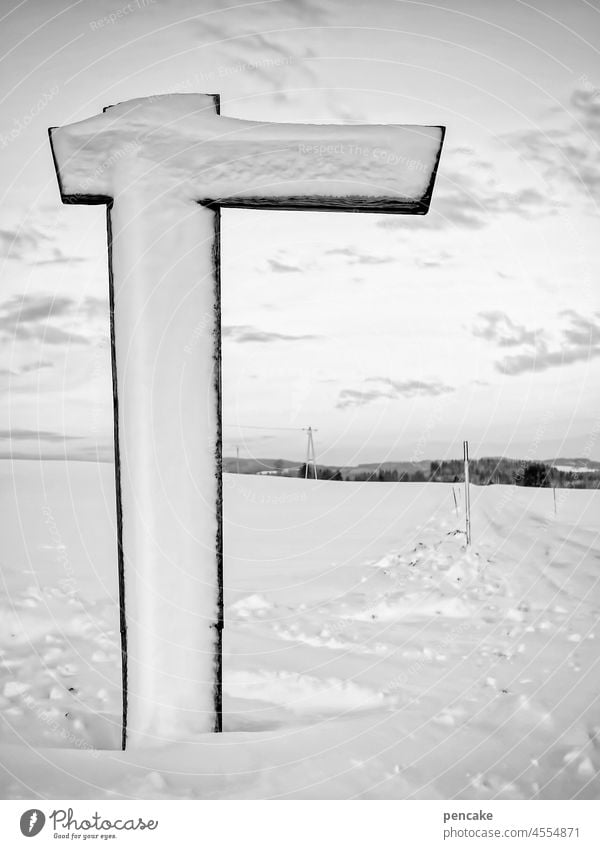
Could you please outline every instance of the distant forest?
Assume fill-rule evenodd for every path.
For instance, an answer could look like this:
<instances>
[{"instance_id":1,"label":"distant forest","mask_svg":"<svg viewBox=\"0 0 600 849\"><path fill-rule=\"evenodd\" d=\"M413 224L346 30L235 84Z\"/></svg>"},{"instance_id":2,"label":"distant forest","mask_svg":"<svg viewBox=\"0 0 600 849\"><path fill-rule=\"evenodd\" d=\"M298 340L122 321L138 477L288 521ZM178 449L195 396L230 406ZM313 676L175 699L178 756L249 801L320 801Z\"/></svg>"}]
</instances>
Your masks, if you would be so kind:
<instances>
[{"instance_id":1,"label":"distant forest","mask_svg":"<svg viewBox=\"0 0 600 849\"><path fill-rule=\"evenodd\" d=\"M564 471L545 463L514 459L485 457L470 460L469 465L470 480L472 484L484 486L496 484L505 484L529 487L552 487L586 489L595 489L600 487L600 469L585 471ZM455 483L464 481L464 464L462 460L450 460L446 461L432 461L428 471L421 468L410 470L387 469L382 467L366 471L348 470L317 465L317 475L320 480L395 482L446 482ZM302 478L306 477L306 468L304 464L298 469L297 476ZM309 466L308 478L314 477L313 467Z\"/></svg>"},{"instance_id":2,"label":"distant forest","mask_svg":"<svg viewBox=\"0 0 600 849\"><path fill-rule=\"evenodd\" d=\"M505 484L533 487L563 487L587 489L600 488L600 469L583 472L562 470L546 463L502 458L482 458L469 461L469 473L471 482L478 485ZM443 482L453 482L464 481L464 464L462 460L431 462L429 480Z\"/></svg>"}]
</instances>

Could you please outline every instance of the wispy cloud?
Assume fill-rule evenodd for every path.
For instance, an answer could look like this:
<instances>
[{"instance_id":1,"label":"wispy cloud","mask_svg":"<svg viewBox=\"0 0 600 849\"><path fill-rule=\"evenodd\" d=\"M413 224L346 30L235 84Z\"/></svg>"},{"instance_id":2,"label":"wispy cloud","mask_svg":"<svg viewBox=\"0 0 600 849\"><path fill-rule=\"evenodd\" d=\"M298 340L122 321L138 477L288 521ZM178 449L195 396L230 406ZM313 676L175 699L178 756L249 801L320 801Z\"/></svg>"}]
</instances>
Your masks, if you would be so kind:
<instances>
[{"instance_id":1,"label":"wispy cloud","mask_svg":"<svg viewBox=\"0 0 600 849\"><path fill-rule=\"evenodd\" d=\"M55 443L79 439L81 437L75 436L68 436L58 432L52 431L36 430L21 428L8 429L0 430L0 439L12 441L39 441Z\"/></svg>"},{"instance_id":2,"label":"wispy cloud","mask_svg":"<svg viewBox=\"0 0 600 849\"><path fill-rule=\"evenodd\" d=\"M77 303L77 309L78 313L83 315L87 318L104 318L108 316L109 312L109 307L108 298L100 298L92 296L86 296L83 300Z\"/></svg>"},{"instance_id":3,"label":"wispy cloud","mask_svg":"<svg viewBox=\"0 0 600 849\"><path fill-rule=\"evenodd\" d=\"M549 349L545 343L540 343L534 351L507 357L496 364L497 369L502 373L513 376L529 372L541 372L550 369L592 359L600 356L600 347L590 348L579 346L568 349L561 348Z\"/></svg>"},{"instance_id":4,"label":"wispy cloud","mask_svg":"<svg viewBox=\"0 0 600 849\"><path fill-rule=\"evenodd\" d=\"M36 340L48 345L71 344L89 345L91 339L65 327L64 320L71 321L81 308L81 304L70 298L66 297L39 294L33 295L14 296L0 305L0 340L9 341L27 341ZM83 315L89 314L89 305L83 307Z\"/></svg>"},{"instance_id":5,"label":"wispy cloud","mask_svg":"<svg viewBox=\"0 0 600 849\"><path fill-rule=\"evenodd\" d=\"M483 229L499 216L512 215L525 218L554 211L556 205L534 187L526 187L510 192L503 189L483 165L487 165L472 157L465 161L461 161L453 168L447 166L439 170L431 208L427 216L384 216L378 222L378 226L387 229L416 229L439 230L451 228L462 228L472 230ZM452 159L452 151L446 158Z\"/></svg>"},{"instance_id":6,"label":"wispy cloud","mask_svg":"<svg viewBox=\"0 0 600 849\"><path fill-rule=\"evenodd\" d=\"M380 399L395 400L402 398L410 398L418 396L437 396L453 392L455 388L439 381L407 380L393 380L388 378L372 377L363 382L368 385L360 389L349 388L341 390L335 407L340 409L363 406Z\"/></svg>"},{"instance_id":7,"label":"wispy cloud","mask_svg":"<svg viewBox=\"0 0 600 849\"><path fill-rule=\"evenodd\" d=\"M0 371L0 376L9 377L17 377L28 374L33 372L52 367L53 363L43 360L45 361L38 361L24 364L15 369L1 368Z\"/></svg>"},{"instance_id":8,"label":"wispy cloud","mask_svg":"<svg viewBox=\"0 0 600 849\"><path fill-rule=\"evenodd\" d=\"M40 225L30 222L24 222L18 227L13 228L7 227L0 228L0 255L6 259L17 260L35 265L76 263L85 261L85 257L75 256L65 251L59 243L56 233Z\"/></svg>"},{"instance_id":9,"label":"wispy cloud","mask_svg":"<svg viewBox=\"0 0 600 849\"><path fill-rule=\"evenodd\" d=\"M426 269L442 267L446 264L444 258L442 257L437 258L433 257L416 257L414 261L417 267ZM450 255L447 255L446 259L450 259Z\"/></svg>"},{"instance_id":10,"label":"wispy cloud","mask_svg":"<svg viewBox=\"0 0 600 849\"><path fill-rule=\"evenodd\" d=\"M505 313L501 311L485 311L479 313L477 322L472 329L473 335L494 343L501 347L512 347L526 344L535 345L541 330L529 330L522 325L516 323Z\"/></svg>"},{"instance_id":11,"label":"wispy cloud","mask_svg":"<svg viewBox=\"0 0 600 849\"><path fill-rule=\"evenodd\" d=\"M205 54L209 49L213 57L212 68L200 76L209 79L212 73L222 87L229 78L236 78L239 92L240 80L251 88L261 87L271 91L276 101L285 102L290 98L289 91L300 88L316 86L317 78L308 61L315 55L311 47L306 46L306 40L297 37L298 26L317 26L327 20L328 10L324 4L310 0L278 0L276 14L276 29L273 25L273 7L270 3L247 6L239 5L229 9L224 3L222 8L197 16L196 34ZM197 88L197 81L191 85Z\"/></svg>"},{"instance_id":12,"label":"wispy cloud","mask_svg":"<svg viewBox=\"0 0 600 849\"><path fill-rule=\"evenodd\" d=\"M566 342L574 346L583 346L587 348L596 348L600 347L600 312L594 313L595 319L581 315L573 310L566 310L561 314L570 320L571 326L563 330L563 335Z\"/></svg>"},{"instance_id":13,"label":"wispy cloud","mask_svg":"<svg viewBox=\"0 0 600 849\"><path fill-rule=\"evenodd\" d=\"M376 265L389 263L394 261L394 257L386 255L368 254L362 253L350 247L336 248L330 249L325 252L328 255L338 256L346 258L351 265Z\"/></svg>"},{"instance_id":14,"label":"wispy cloud","mask_svg":"<svg viewBox=\"0 0 600 849\"><path fill-rule=\"evenodd\" d=\"M297 335L277 332L265 331L261 330L250 325L230 325L222 327L222 337L229 338L238 343L246 343L250 342L257 343L290 342L314 340L321 337L308 334L301 334Z\"/></svg>"},{"instance_id":15,"label":"wispy cloud","mask_svg":"<svg viewBox=\"0 0 600 849\"><path fill-rule=\"evenodd\" d=\"M480 320L473 329L474 335L486 339L501 348L512 347L521 347L520 351L496 361L495 367L502 374L514 376L529 372L541 372L546 370L592 359L600 356L600 313L594 313L592 317L581 315L572 309L560 313L569 323L561 328L557 338L550 340L547 333L539 329L528 329L514 322L505 314L501 312L480 313Z\"/></svg>"},{"instance_id":16,"label":"wispy cloud","mask_svg":"<svg viewBox=\"0 0 600 849\"><path fill-rule=\"evenodd\" d=\"M273 2L231 6L221 2L209 12L197 16L195 30L202 56L211 56L205 70L180 83L179 90L208 90L213 79L213 87L226 93L231 80L236 99L243 92L269 93L277 106L299 105L303 101L311 116L343 122L369 122L369 116L357 107L356 100L338 88L334 92L325 87L315 60L322 56L322 41L333 22L346 19L345 0L278 0Z\"/></svg>"},{"instance_id":17,"label":"wispy cloud","mask_svg":"<svg viewBox=\"0 0 600 849\"><path fill-rule=\"evenodd\" d=\"M267 261L271 271L277 273L298 273L302 271L301 267L285 263L275 259L270 259Z\"/></svg>"},{"instance_id":18,"label":"wispy cloud","mask_svg":"<svg viewBox=\"0 0 600 849\"><path fill-rule=\"evenodd\" d=\"M568 125L564 125L512 133L503 137L547 182L550 187L555 187L554 195L562 194L566 186L585 192L596 201L600 198L600 172L598 168L598 142L600 138L600 104L597 97L597 92L590 84L573 92L570 99L571 111ZM565 113L561 111L561 121Z\"/></svg>"}]
</instances>

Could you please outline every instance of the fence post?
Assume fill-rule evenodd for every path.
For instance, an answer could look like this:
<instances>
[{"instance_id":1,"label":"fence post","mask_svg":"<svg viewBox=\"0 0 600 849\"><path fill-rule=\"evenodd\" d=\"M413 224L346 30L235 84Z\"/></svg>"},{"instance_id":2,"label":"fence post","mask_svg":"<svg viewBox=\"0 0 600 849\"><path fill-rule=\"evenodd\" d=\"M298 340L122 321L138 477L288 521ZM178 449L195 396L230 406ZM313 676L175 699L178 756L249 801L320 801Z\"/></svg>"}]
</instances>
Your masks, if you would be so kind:
<instances>
[{"instance_id":1,"label":"fence post","mask_svg":"<svg viewBox=\"0 0 600 849\"><path fill-rule=\"evenodd\" d=\"M466 527L466 538L467 546L471 546L471 524L470 501L470 490L469 467L469 454L468 441L463 441L464 459L465 492L465 505Z\"/></svg>"}]
</instances>

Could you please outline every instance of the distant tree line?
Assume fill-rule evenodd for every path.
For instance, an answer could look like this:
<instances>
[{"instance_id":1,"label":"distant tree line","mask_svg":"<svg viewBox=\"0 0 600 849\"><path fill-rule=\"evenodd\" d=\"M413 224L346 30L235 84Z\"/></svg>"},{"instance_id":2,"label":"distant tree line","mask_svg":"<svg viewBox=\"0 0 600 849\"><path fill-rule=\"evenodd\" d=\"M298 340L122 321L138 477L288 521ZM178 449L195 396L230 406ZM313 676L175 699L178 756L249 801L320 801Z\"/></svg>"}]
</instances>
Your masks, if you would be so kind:
<instances>
[{"instance_id":1,"label":"distant tree line","mask_svg":"<svg viewBox=\"0 0 600 849\"><path fill-rule=\"evenodd\" d=\"M411 471L402 471L379 468L368 472L360 472L352 473L347 480L362 481L399 482L424 482L429 479L422 470L418 469Z\"/></svg>"},{"instance_id":2,"label":"distant tree line","mask_svg":"<svg viewBox=\"0 0 600 849\"><path fill-rule=\"evenodd\" d=\"M600 488L600 470L584 472L560 470L550 465L540 462L502 458L485 458L475 459L469 461L469 473L471 482L477 485L505 484L529 487L552 487L588 489ZM464 465L463 460L431 461L429 481L438 482L457 482L464 481Z\"/></svg>"},{"instance_id":3,"label":"distant tree line","mask_svg":"<svg viewBox=\"0 0 600 849\"><path fill-rule=\"evenodd\" d=\"M340 468L335 468L318 465L317 470L318 478L323 480L352 481L409 482L424 482L429 479L422 471L417 469L413 472L408 472L379 468L369 471L360 472L353 470L348 470L345 477ZM302 464L298 471L298 477L306 478L306 464ZM314 478L313 464L309 464L308 478Z\"/></svg>"},{"instance_id":4,"label":"distant tree line","mask_svg":"<svg viewBox=\"0 0 600 849\"><path fill-rule=\"evenodd\" d=\"M319 465L317 467L317 477L321 480L330 480L343 481L344 479L339 468L337 469ZM302 464L298 470L297 477L304 478L306 477L314 479L315 476L313 464L309 464L308 476L306 472L306 464Z\"/></svg>"},{"instance_id":5,"label":"distant tree line","mask_svg":"<svg viewBox=\"0 0 600 849\"><path fill-rule=\"evenodd\" d=\"M562 470L541 462L503 458L486 457L469 461L470 482L476 485L486 486L496 484L504 484L528 487L550 487L588 489L600 489L600 469L583 472ZM347 470L345 476L339 467L317 465L317 477L321 480L348 481L407 482L436 482L457 483L464 482L464 462L460 460L437 460L430 463L429 474L418 468L409 471L379 467L366 471ZM311 463L306 476L306 464L302 464L295 473L300 478L314 478L314 468ZM289 475L295 472L278 469L278 474Z\"/></svg>"}]
</instances>

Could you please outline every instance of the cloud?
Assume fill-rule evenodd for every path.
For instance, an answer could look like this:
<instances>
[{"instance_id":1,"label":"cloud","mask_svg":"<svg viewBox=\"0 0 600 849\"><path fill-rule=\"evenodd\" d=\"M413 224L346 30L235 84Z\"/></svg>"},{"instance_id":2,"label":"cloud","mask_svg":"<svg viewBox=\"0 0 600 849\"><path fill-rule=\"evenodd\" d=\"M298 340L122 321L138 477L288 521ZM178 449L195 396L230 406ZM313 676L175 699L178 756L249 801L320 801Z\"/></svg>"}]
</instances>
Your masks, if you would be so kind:
<instances>
[{"instance_id":1,"label":"cloud","mask_svg":"<svg viewBox=\"0 0 600 849\"><path fill-rule=\"evenodd\" d=\"M18 370L18 374L24 374L52 367L53 363L49 361L38 361L36 362L28 363L21 366Z\"/></svg>"},{"instance_id":2,"label":"cloud","mask_svg":"<svg viewBox=\"0 0 600 849\"><path fill-rule=\"evenodd\" d=\"M9 429L0 430L0 439L14 441L27 441L32 440L50 442L55 443L79 439L82 437L74 436L68 436L64 434L53 431L34 430L21 428Z\"/></svg>"},{"instance_id":3,"label":"cloud","mask_svg":"<svg viewBox=\"0 0 600 849\"><path fill-rule=\"evenodd\" d=\"M557 342L553 345L538 331L529 331L521 344L525 349L516 354L505 357L495 363L496 369L502 374L514 376L529 372L541 372L553 368L587 361L600 356L600 313L594 313L594 318L583 316L572 310L561 313L570 323L561 329Z\"/></svg>"},{"instance_id":4,"label":"cloud","mask_svg":"<svg viewBox=\"0 0 600 849\"><path fill-rule=\"evenodd\" d=\"M33 295L14 296L0 305L0 340L11 341L38 341L49 345L70 344L88 345L91 339L57 324L57 320L66 318L70 320L80 312L82 306L72 298L39 294ZM88 314L89 306L83 306L83 315Z\"/></svg>"},{"instance_id":5,"label":"cloud","mask_svg":"<svg viewBox=\"0 0 600 849\"><path fill-rule=\"evenodd\" d=\"M20 323L24 323L35 322L41 319L45 320L63 315L72 309L73 303L72 299L67 297L58 297L40 295L36 297L24 296L15 296L9 301L5 303L3 309L8 313L17 315Z\"/></svg>"},{"instance_id":6,"label":"cloud","mask_svg":"<svg viewBox=\"0 0 600 849\"><path fill-rule=\"evenodd\" d=\"M506 215L515 215L522 218L529 218L544 212L553 212L555 204L535 188L527 187L511 192L500 189L497 183L485 172L483 180L477 175L477 160L464 164L460 171L443 167L439 169L429 213L425 216L398 215L381 217L377 226L387 229L416 229L439 230L450 228L462 228L476 231L487 226L496 218Z\"/></svg>"},{"instance_id":7,"label":"cloud","mask_svg":"<svg viewBox=\"0 0 600 849\"><path fill-rule=\"evenodd\" d=\"M497 369L502 373L513 376L522 374L526 372L540 372L555 367L567 365L582 361L588 361L593 358L600 356L600 347L592 348L577 346L570 349L558 348L550 351L543 343L534 351L504 358L496 364Z\"/></svg>"},{"instance_id":8,"label":"cloud","mask_svg":"<svg viewBox=\"0 0 600 849\"><path fill-rule=\"evenodd\" d=\"M30 261L32 255L43 242L47 241L47 237L40 233L35 231L35 228L20 227L16 229L0 228L0 254L5 258Z\"/></svg>"},{"instance_id":9,"label":"cloud","mask_svg":"<svg viewBox=\"0 0 600 849\"><path fill-rule=\"evenodd\" d=\"M213 77L221 87L234 77L237 82L236 88L239 94L240 80L255 89L257 84L271 91L276 102L283 103L290 99L287 90L316 88L317 78L308 61L315 55L312 48L305 46L306 39L299 38L297 32L299 26L314 26L326 21L329 11L323 4L309 0L278 0L275 13L271 3L220 8L208 13L198 15L195 30L204 55L211 54L210 68L200 76L202 82L207 83ZM192 90L198 90L199 80L191 78L188 82Z\"/></svg>"},{"instance_id":10,"label":"cloud","mask_svg":"<svg viewBox=\"0 0 600 849\"><path fill-rule=\"evenodd\" d=\"M297 335L275 332L263 331L248 325L230 325L222 327L222 334L223 338L230 338L234 341L240 343L254 342L261 343L269 343L282 341L287 342L303 341L319 339L319 336L307 334Z\"/></svg>"},{"instance_id":11,"label":"cloud","mask_svg":"<svg viewBox=\"0 0 600 849\"><path fill-rule=\"evenodd\" d=\"M454 259L454 255L447 251L439 251L429 256L415 257L414 261L418 268L430 268L445 267Z\"/></svg>"},{"instance_id":12,"label":"cloud","mask_svg":"<svg viewBox=\"0 0 600 849\"><path fill-rule=\"evenodd\" d=\"M582 87L575 90L571 97L571 103L578 119L591 134L598 136L600 133L600 105L598 88L592 84L585 77L581 80Z\"/></svg>"},{"instance_id":13,"label":"cloud","mask_svg":"<svg viewBox=\"0 0 600 849\"><path fill-rule=\"evenodd\" d=\"M366 254L359 252L352 248L348 247L343 248L336 248L330 249L325 252L327 255L340 256L347 258L350 264L357 265L376 265L394 262L394 257Z\"/></svg>"},{"instance_id":14,"label":"cloud","mask_svg":"<svg viewBox=\"0 0 600 849\"><path fill-rule=\"evenodd\" d=\"M108 317L109 311L109 307L108 298L101 298L90 296L86 296L82 301L77 303L77 310L79 314L82 314L89 318L103 318Z\"/></svg>"},{"instance_id":15,"label":"cloud","mask_svg":"<svg viewBox=\"0 0 600 849\"><path fill-rule=\"evenodd\" d=\"M440 260L432 259L422 259L418 257L414 260L416 265L421 268L434 268L439 267L443 264Z\"/></svg>"},{"instance_id":16,"label":"cloud","mask_svg":"<svg viewBox=\"0 0 600 849\"><path fill-rule=\"evenodd\" d=\"M38 361L36 362L26 363L15 369L10 369L4 368L0 369L0 376L5 376L16 377L36 371L52 367L53 363L49 361Z\"/></svg>"},{"instance_id":17,"label":"cloud","mask_svg":"<svg viewBox=\"0 0 600 849\"><path fill-rule=\"evenodd\" d=\"M574 346L584 346L588 348L598 348L600 345L600 323L598 320L600 313L595 313L596 320L583 316L572 310L566 310L561 314L570 319L571 325L563 331L563 335L566 342Z\"/></svg>"},{"instance_id":18,"label":"cloud","mask_svg":"<svg viewBox=\"0 0 600 849\"><path fill-rule=\"evenodd\" d=\"M0 256L8 259L17 260L37 265L50 264L84 262L85 258L68 254L57 244L55 232L44 225L24 221L19 227L13 228L6 227L0 228Z\"/></svg>"},{"instance_id":19,"label":"cloud","mask_svg":"<svg viewBox=\"0 0 600 849\"><path fill-rule=\"evenodd\" d=\"M270 270L276 273L297 273L303 271L300 267L281 262L277 260L273 259L269 259L268 263Z\"/></svg>"},{"instance_id":20,"label":"cloud","mask_svg":"<svg viewBox=\"0 0 600 849\"><path fill-rule=\"evenodd\" d=\"M339 393L336 407L340 409L362 406L381 399L394 400L401 398L410 398L418 396L437 396L452 392L455 388L437 381L407 380L394 381L388 378L373 377L365 379L365 383L375 385L360 389L344 389Z\"/></svg>"},{"instance_id":21,"label":"cloud","mask_svg":"<svg viewBox=\"0 0 600 849\"><path fill-rule=\"evenodd\" d=\"M36 265L63 264L70 264L84 262L87 260L83 257L71 256L64 255L57 247L55 250L55 254L52 258L40 259L30 259L30 262Z\"/></svg>"},{"instance_id":22,"label":"cloud","mask_svg":"<svg viewBox=\"0 0 600 849\"><path fill-rule=\"evenodd\" d=\"M337 409L343 409L354 406L363 406L372 401L378 400L382 398L389 398L389 394L383 393L377 390L364 390L344 389L339 393L336 405Z\"/></svg>"},{"instance_id":23,"label":"cloud","mask_svg":"<svg viewBox=\"0 0 600 849\"><path fill-rule=\"evenodd\" d=\"M598 168L598 142L600 138L600 103L598 99L598 90L583 76L579 82L583 85L573 92L570 99L571 112L566 112L568 119L567 125L511 133L503 136L503 140L513 147L547 182L552 191L547 193L557 196L564 194L565 187L575 188L580 194L583 189L594 201L600 199L600 172ZM561 110L561 117L566 113Z\"/></svg>"},{"instance_id":24,"label":"cloud","mask_svg":"<svg viewBox=\"0 0 600 849\"><path fill-rule=\"evenodd\" d=\"M472 330L474 336L493 342L501 347L512 347L526 344L535 345L537 337L541 331L537 330L529 330L522 325L514 323L505 312L497 311L485 311L478 314L478 321Z\"/></svg>"},{"instance_id":25,"label":"cloud","mask_svg":"<svg viewBox=\"0 0 600 849\"><path fill-rule=\"evenodd\" d=\"M114 462L114 454L112 440L108 436L104 441L90 440L88 436L68 435L55 431L20 428L0 430L0 458L21 459L52 459L103 462Z\"/></svg>"},{"instance_id":26,"label":"cloud","mask_svg":"<svg viewBox=\"0 0 600 849\"><path fill-rule=\"evenodd\" d=\"M230 90L236 99L247 92L263 94L269 93L277 107L289 108L290 104L304 109L307 120L336 120L346 123L354 122L370 123L370 118L339 88L333 91L325 87L313 61L322 57L327 51L322 45L323 34L334 22L347 18L344 0L278 0L274 2L229 5L219 4L217 8L196 18L195 33L201 48L201 55L207 58L205 70L177 85L178 90L221 90L226 97ZM229 89L229 81L234 81L234 85Z\"/></svg>"}]
</instances>

